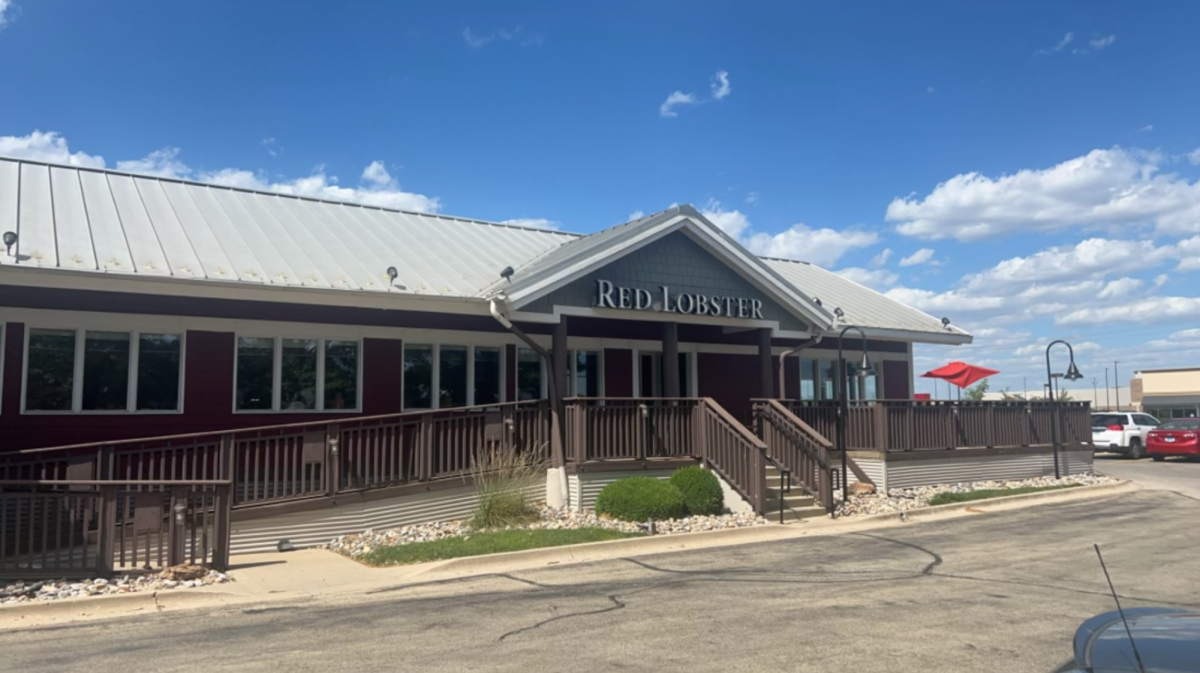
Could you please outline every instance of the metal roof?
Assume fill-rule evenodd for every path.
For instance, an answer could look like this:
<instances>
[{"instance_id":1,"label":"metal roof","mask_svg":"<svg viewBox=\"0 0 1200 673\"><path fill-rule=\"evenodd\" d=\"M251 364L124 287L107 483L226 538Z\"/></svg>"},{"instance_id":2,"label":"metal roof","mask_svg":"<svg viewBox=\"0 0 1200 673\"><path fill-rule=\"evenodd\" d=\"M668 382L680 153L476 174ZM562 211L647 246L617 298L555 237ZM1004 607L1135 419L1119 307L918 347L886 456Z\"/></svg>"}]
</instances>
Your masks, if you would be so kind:
<instances>
[{"instance_id":1,"label":"metal roof","mask_svg":"<svg viewBox=\"0 0 1200 673\"><path fill-rule=\"evenodd\" d=\"M844 313L843 324L868 328L969 337L968 333L951 325L949 329L942 325L940 318L936 318L832 272L806 262L771 258L763 258L767 264L794 285L805 289L810 296L820 299L823 306L830 310L841 308Z\"/></svg>"},{"instance_id":2,"label":"metal roof","mask_svg":"<svg viewBox=\"0 0 1200 673\"><path fill-rule=\"evenodd\" d=\"M437 215L408 212L110 171L0 158L0 230L17 232L16 258L0 254L0 264L56 268L116 274L236 281L246 284L379 291L454 297L476 297L508 266L519 267L578 235ZM394 265L399 273L396 283L392 285L385 270Z\"/></svg>"},{"instance_id":3,"label":"metal roof","mask_svg":"<svg viewBox=\"0 0 1200 673\"><path fill-rule=\"evenodd\" d=\"M484 299L497 291L500 271L510 265L517 271L507 292L599 257L682 215L701 227L723 251L802 304L821 297L825 314L838 306L845 311L845 323L884 330L924 333L969 340L969 335L956 328L944 329L939 320L830 272L802 262L755 257L688 206L679 206L586 236L433 214L419 213L104 170L0 157L0 231L19 234L12 256L0 254L0 266L54 268L111 275L233 282L237 285L325 289ZM391 283L386 271L392 265L399 271L396 283Z\"/></svg>"}]
</instances>

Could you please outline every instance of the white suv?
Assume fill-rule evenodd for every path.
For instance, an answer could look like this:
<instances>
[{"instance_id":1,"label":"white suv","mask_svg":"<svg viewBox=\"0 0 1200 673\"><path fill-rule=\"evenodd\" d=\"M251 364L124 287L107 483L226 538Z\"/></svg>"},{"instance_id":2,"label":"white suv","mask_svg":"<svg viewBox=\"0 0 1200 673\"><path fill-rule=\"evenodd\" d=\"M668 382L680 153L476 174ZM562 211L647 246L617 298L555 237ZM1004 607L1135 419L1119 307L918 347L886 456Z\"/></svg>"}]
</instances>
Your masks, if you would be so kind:
<instances>
[{"instance_id":1,"label":"white suv","mask_svg":"<svg viewBox=\"0 0 1200 673\"><path fill-rule=\"evenodd\" d=\"M1099 412L1092 414L1092 440L1096 451L1105 451L1123 453L1129 458L1138 459L1145 456L1146 435L1161 424L1158 420L1144 413L1128 412Z\"/></svg>"}]
</instances>

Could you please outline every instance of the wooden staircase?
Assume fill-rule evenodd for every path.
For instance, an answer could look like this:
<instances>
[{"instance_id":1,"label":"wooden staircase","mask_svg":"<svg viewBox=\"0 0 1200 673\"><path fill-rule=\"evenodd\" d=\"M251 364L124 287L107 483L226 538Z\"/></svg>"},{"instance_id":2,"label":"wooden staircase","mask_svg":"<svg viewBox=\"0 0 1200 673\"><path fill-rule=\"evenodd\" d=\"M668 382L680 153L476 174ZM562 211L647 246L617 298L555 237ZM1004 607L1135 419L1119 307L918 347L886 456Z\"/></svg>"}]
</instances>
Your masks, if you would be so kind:
<instances>
[{"instance_id":1,"label":"wooden staircase","mask_svg":"<svg viewBox=\"0 0 1200 673\"><path fill-rule=\"evenodd\" d=\"M772 522L791 523L814 517L825 516L827 513L824 507L818 504L815 497L806 493L793 483L781 485L781 474L777 467L768 463L765 470L766 483L764 516Z\"/></svg>"}]
</instances>

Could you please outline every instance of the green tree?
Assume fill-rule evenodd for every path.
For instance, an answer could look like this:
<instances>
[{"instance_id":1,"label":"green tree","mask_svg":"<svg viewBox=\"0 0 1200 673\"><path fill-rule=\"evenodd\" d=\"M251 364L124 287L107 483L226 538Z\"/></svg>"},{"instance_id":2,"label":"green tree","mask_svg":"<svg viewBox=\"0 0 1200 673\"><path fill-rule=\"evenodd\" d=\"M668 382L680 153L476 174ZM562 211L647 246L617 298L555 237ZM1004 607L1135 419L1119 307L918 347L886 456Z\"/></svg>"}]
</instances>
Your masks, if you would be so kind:
<instances>
[{"instance_id":1,"label":"green tree","mask_svg":"<svg viewBox=\"0 0 1200 673\"><path fill-rule=\"evenodd\" d=\"M988 380L984 379L974 386L968 388L965 395L966 399L976 401L980 401L984 399L984 395L989 391L990 386Z\"/></svg>"}]
</instances>

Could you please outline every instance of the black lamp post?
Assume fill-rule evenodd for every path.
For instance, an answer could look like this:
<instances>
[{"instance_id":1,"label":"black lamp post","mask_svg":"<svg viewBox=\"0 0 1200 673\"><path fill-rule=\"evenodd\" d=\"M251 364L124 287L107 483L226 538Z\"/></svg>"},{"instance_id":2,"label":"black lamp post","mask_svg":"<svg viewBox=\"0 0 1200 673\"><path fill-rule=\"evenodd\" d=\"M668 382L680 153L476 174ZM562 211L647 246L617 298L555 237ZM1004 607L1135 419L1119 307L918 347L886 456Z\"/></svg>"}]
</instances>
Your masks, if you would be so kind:
<instances>
[{"instance_id":1,"label":"black lamp post","mask_svg":"<svg viewBox=\"0 0 1200 673\"><path fill-rule=\"evenodd\" d=\"M1053 406L1054 419L1052 421L1051 426L1055 472L1056 480L1061 478L1059 455L1059 447L1058 426L1062 420L1058 401L1054 394L1054 387L1053 383L1056 376L1062 376L1069 381L1081 380L1082 376L1075 363L1073 356L1073 347L1064 340L1055 340L1046 347L1046 364L1048 381L1047 386L1049 396ZM1068 348L1070 360L1065 376L1052 374L1050 363L1050 349L1057 344L1063 344Z\"/></svg>"},{"instance_id":2,"label":"black lamp post","mask_svg":"<svg viewBox=\"0 0 1200 673\"><path fill-rule=\"evenodd\" d=\"M839 402L837 422L837 441L841 454L841 468L842 502L844 506L848 501L848 470L846 428L849 407L848 402L848 372L843 352L844 337L849 330L857 330L862 340L862 356L861 367L857 375L864 379L875 372L869 359L865 334L862 329L856 326L846 326L839 335L839 364L840 370L838 378L839 392Z\"/></svg>"}]
</instances>

